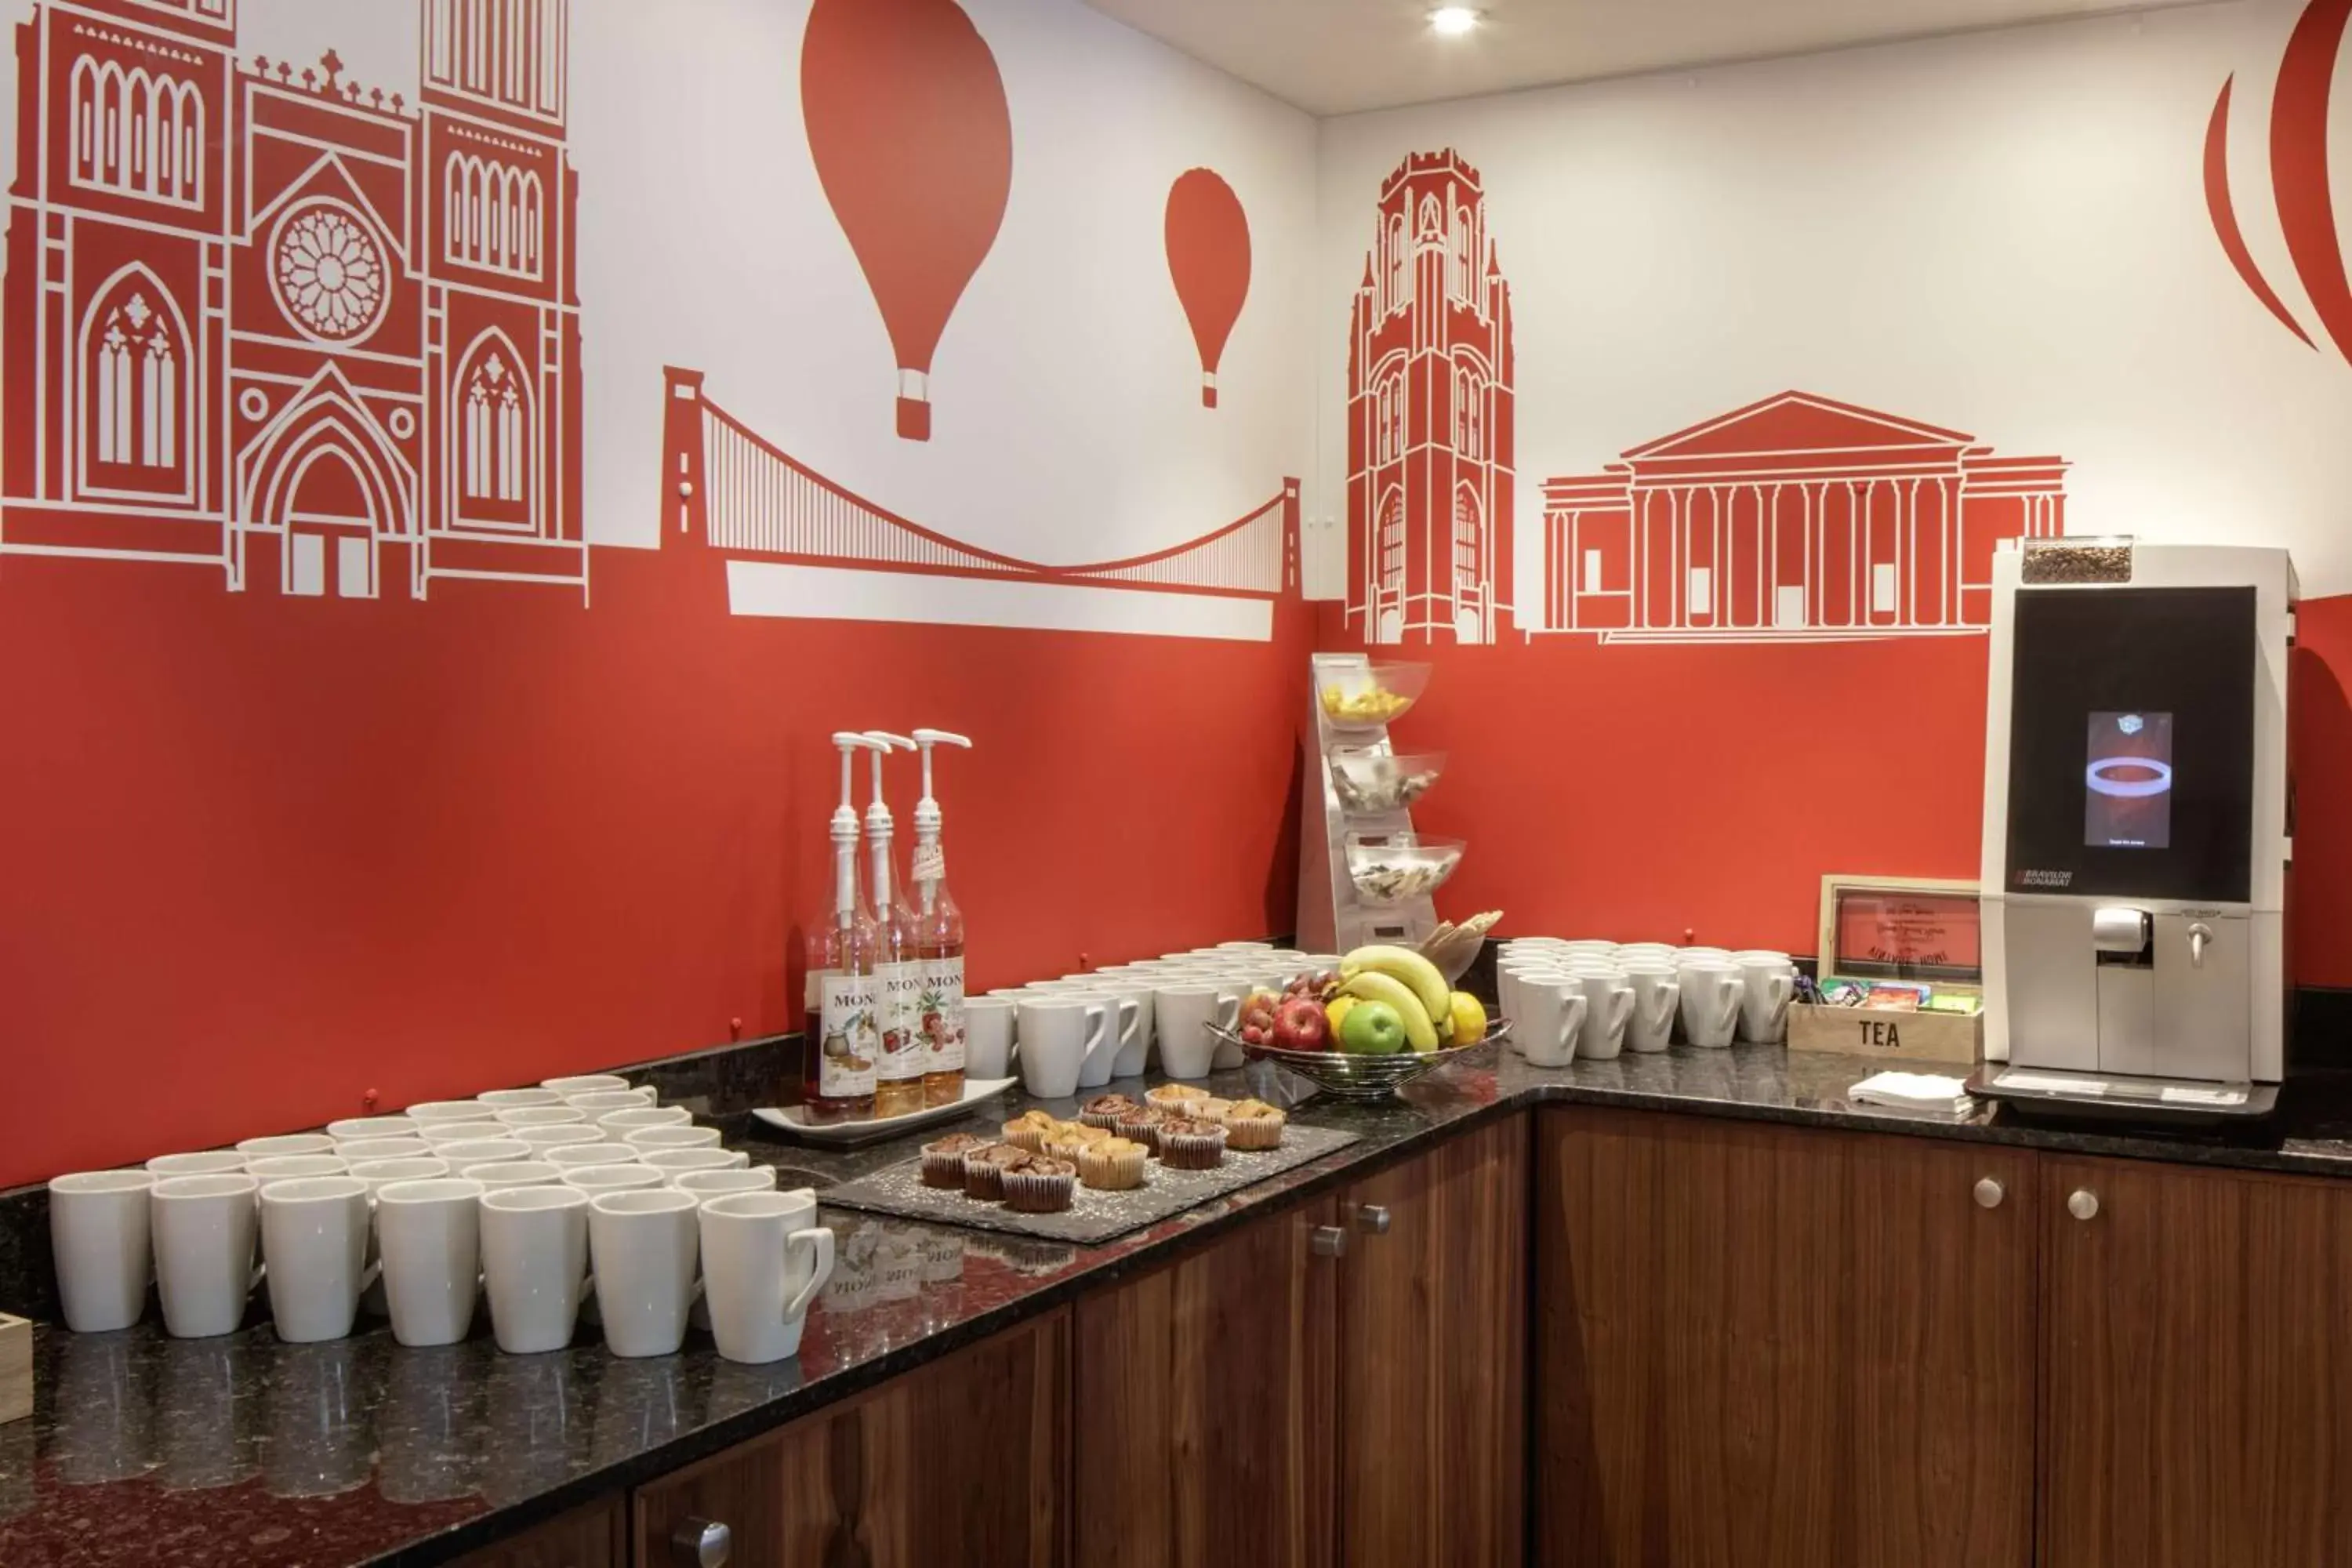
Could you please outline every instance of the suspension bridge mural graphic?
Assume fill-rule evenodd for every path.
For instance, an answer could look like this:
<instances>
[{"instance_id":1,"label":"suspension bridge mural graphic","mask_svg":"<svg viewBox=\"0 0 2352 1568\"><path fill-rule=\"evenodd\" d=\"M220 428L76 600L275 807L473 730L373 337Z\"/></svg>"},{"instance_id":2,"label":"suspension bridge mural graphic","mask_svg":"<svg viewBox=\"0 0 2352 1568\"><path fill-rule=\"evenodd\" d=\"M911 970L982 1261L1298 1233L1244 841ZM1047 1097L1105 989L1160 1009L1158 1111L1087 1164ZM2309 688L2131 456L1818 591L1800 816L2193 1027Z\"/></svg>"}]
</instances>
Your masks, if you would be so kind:
<instances>
[{"instance_id":1,"label":"suspension bridge mural graphic","mask_svg":"<svg viewBox=\"0 0 2352 1568\"><path fill-rule=\"evenodd\" d=\"M591 564L645 555L583 537L579 180L569 155L569 0L417 0L418 97L354 81L332 51L312 65L238 56L237 0L40 0L16 32L20 123L0 298L9 350L0 383L0 556L182 565L217 572L226 591L332 600L430 599L436 582L466 580L590 595ZM708 399L698 372L665 371L662 546L721 556L733 614L1260 640L1272 637L1274 602L1298 590L1298 483L1286 479L1262 504L1181 544L1124 559L1057 566L995 552L899 517L813 470ZM1011 155L994 58L953 0L816 0L803 50L802 97L812 152L902 363L898 434L929 438L929 357L1003 220ZM1249 289L1247 217L1220 176L1193 169L1171 191L1166 239L1174 291L1200 349L1203 402L1214 407L1215 367ZM890 84L947 100L910 135L860 107Z\"/></svg>"}]
</instances>

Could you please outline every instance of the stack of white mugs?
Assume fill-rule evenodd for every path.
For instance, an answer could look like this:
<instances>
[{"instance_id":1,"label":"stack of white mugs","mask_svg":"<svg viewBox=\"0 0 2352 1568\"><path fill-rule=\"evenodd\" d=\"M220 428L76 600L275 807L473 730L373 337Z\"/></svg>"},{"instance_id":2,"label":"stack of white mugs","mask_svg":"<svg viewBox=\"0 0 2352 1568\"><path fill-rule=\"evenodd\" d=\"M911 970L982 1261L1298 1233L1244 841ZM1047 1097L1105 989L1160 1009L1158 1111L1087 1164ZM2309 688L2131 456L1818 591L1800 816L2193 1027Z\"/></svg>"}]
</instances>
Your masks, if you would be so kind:
<instances>
[{"instance_id":1,"label":"stack of white mugs","mask_svg":"<svg viewBox=\"0 0 2352 1568\"><path fill-rule=\"evenodd\" d=\"M538 1088L491 1090L473 1100L425 1102L396 1114L333 1122L321 1132L248 1139L232 1149L160 1155L142 1168L61 1175L49 1184L50 1219L63 1316L76 1332L121 1331L141 1319L152 1279L171 1336L205 1339L237 1330L255 1289L266 1288L277 1336L291 1343L344 1338L364 1307L388 1318L398 1342L415 1347L455 1343L470 1333L478 1298L487 1299L496 1343L508 1353L544 1352L570 1344L583 1308L601 1315L606 1346L620 1357L662 1356L677 1352L690 1321L711 1330L723 1357L761 1363L796 1354L807 1309L833 1271L834 1234L817 1223L814 1191L778 1192L773 1168L755 1167L681 1107L659 1107L655 1089L604 1074L551 1079Z\"/></svg>"},{"instance_id":2,"label":"stack of white mugs","mask_svg":"<svg viewBox=\"0 0 2352 1568\"><path fill-rule=\"evenodd\" d=\"M1774 1043L1785 1038L1787 1011L1794 992L1796 969L1789 954L1775 952L1530 937L1501 943L1497 963L1498 1006L1513 1025L1512 1043L1532 1066L1564 1066L1575 1058L1611 1059L1628 1049L1641 1054L1664 1051L1677 1037L1697 1047L1726 1047L1735 1040Z\"/></svg>"}]
</instances>

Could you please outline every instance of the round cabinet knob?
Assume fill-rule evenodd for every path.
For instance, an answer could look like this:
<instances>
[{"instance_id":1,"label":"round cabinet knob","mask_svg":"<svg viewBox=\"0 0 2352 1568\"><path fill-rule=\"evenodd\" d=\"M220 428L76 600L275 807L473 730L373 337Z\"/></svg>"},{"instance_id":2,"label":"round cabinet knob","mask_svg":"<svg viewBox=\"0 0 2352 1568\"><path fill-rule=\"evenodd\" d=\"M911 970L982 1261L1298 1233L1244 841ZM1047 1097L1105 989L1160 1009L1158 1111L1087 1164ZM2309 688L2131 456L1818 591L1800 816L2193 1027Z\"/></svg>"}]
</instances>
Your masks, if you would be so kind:
<instances>
[{"instance_id":1,"label":"round cabinet knob","mask_svg":"<svg viewBox=\"0 0 2352 1568\"><path fill-rule=\"evenodd\" d=\"M2095 1194L2088 1188L2075 1190L2067 1198L2067 1207L2070 1214L2078 1220L2088 1221L2095 1217L2099 1211L2099 1202Z\"/></svg>"},{"instance_id":2,"label":"round cabinet knob","mask_svg":"<svg viewBox=\"0 0 2352 1568\"><path fill-rule=\"evenodd\" d=\"M1337 1226L1322 1226L1314 1228L1310 1236L1310 1247L1317 1256L1335 1258L1343 1256L1347 1249L1347 1233Z\"/></svg>"},{"instance_id":3,"label":"round cabinet knob","mask_svg":"<svg viewBox=\"0 0 2352 1568\"><path fill-rule=\"evenodd\" d=\"M1387 1234L1391 1230L1391 1217L1390 1210L1385 1205L1363 1205L1359 1207L1356 1217L1359 1228L1368 1234L1377 1236Z\"/></svg>"},{"instance_id":4,"label":"round cabinet knob","mask_svg":"<svg viewBox=\"0 0 2352 1568\"><path fill-rule=\"evenodd\" d=\"M681 480L677 486L677 494L680 499L691 500L695 492L693 483L688 480Z\"/></svg>"},{"instance_id":5,"label":"round cabinet knob","mask_svg":"<svg viewBox=\"0 0 2352 1568\"><path fill-rule=\"evenodd\" d=\"M726 1523L689 1517L680 1523L672 1535L673 1562L679 1568L725 1568L731 1556L731 1530Z\"/></svg>"},{"instance_id":6,"label":"round cabinet knob","mask_svg":"<svg viewBox=\"0 0 2352 1568\"><path fill-rule=\"evenodd\" d=\"M1990 1210L2000 1206L2005 1196L2005 1190L2001 1183L1995 1178L1986 1177L1979 1180L1973 1187L1973 1199L1979 1207Z\"/></svg>"}]
</instances>

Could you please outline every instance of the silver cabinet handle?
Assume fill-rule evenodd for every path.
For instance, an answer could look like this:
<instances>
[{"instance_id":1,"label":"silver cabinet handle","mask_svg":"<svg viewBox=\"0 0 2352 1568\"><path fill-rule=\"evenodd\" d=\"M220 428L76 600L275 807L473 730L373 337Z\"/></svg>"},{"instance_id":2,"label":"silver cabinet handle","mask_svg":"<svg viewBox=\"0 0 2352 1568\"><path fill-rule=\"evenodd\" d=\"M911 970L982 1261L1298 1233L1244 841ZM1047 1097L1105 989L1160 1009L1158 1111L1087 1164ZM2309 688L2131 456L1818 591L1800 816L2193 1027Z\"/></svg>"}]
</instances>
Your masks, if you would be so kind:
<instances>
[{"instance_id":1,"label":"silver cabinet handle","mask_svg":"<svg viewBox=\"0 0 2352 1568\"><path fill-rule=\"evenodd\" d=\"M731 1556L731 1530L726 1523L690 1517L680 1522L671 1537L673 1562L679 1568L725 1568Z\"/></svg>"},{"instance_id":2,"label":"silver cabinet handle","mask_svg":"<svg viewBox=\"0 0 2352 1568\"><path fill-rule=\"evenodd\" d=\"M1986 1177L1979 1180L1973 1187L1973 1199L1979 1207L1990 1210L2000 1206L2005 1196L2005 1190L2001 1183L1995 1178Z\"/></svg>"},{"instance_id":3,"label":"silver cabinet handle","mask_svg":"<svg viewBox=\"0 0 2352 1568\"><path fill-rule=\"evenodd\" d=\"M2099 1201L2095 1194L2088 1188L2076 1189L2067 1199L2067 1207L2070 1214L2079 1221L2088 1221L2095 1217L2099 1211Z\"/></svg>"},{"instance_id":4,"label":"silver cabinet handle","mask_svg":"<svg viewBox=\"0 0 2352 1568\"><path fill-rule=\"evenodd\" d=\"M1310 1235L1310 1246L1313 1252L1319 1257L1337 1258L1345 1255L1348 1246L1347 1233L1340 1227L1334 1226L1315 1226Z\"/></svg>"},{"instance_id":5,"label":"silver cabinet handle","mask_svg":"<svg viewBox=\"0 0 2352 1568\"><path fill-rule=\"evenodd\" d=\"M1377 1236L1389 1234L1391 1223L1391 1213L1385 1205L1363 1205L1359 1206L1356 1216L1358 1228L1368 1234Z\"/></svg>"}]
</instances>

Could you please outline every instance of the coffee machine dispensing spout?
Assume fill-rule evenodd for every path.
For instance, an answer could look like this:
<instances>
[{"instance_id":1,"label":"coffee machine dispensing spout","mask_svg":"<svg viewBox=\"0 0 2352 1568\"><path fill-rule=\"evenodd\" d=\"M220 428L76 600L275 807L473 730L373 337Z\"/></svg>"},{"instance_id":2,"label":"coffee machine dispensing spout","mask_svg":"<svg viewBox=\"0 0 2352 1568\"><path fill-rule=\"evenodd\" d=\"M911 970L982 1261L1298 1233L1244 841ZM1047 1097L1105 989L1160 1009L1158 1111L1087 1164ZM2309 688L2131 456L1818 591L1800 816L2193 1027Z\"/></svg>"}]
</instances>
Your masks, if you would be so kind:
<instances>
[{"instance_id":1,"label":"coffee machine dispensing spout","mask_svg":"<svg viewBox=\"0 0 2352 1568\"><path fill-rule=\"evenodd\" d=\"M2095 910L2093 924L2094 949L2096 952L2137 955L2145 951L2149 943L2150 917L2146 910L2129 907L2101 907Z\"/></svg>"}]
</instances>

